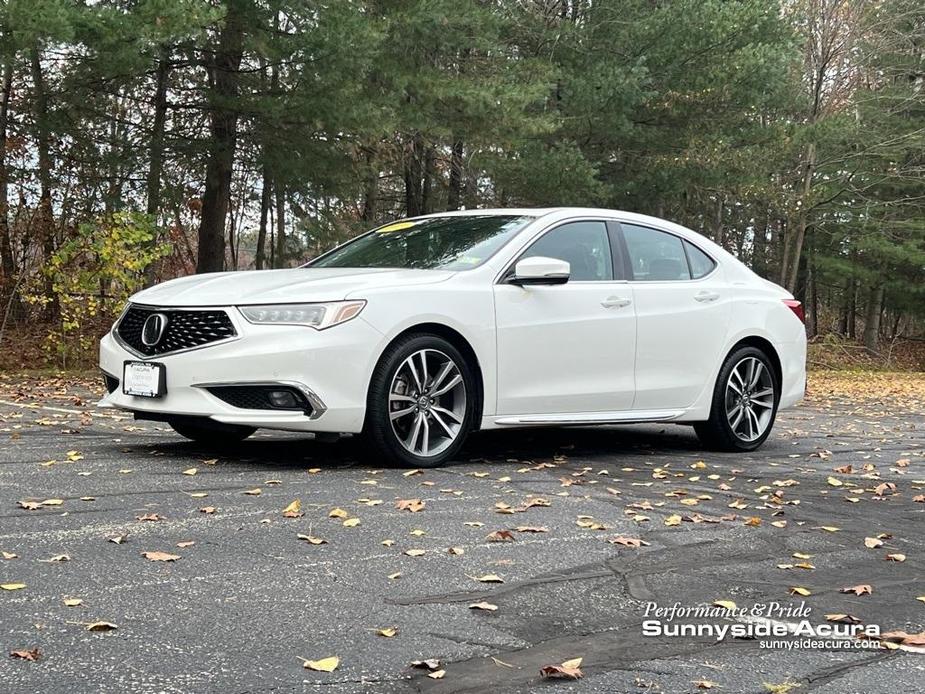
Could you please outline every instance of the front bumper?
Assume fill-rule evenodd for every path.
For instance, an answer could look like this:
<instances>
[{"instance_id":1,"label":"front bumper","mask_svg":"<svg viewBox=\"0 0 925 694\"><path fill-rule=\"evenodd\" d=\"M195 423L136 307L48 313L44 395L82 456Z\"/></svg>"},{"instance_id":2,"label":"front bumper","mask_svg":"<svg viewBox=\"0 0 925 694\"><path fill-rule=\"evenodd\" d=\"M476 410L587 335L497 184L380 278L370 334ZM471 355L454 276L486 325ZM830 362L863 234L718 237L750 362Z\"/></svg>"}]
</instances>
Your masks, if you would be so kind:
<instances>
[{"instance_id":1,"label":"front bumper","mask_svg":"<svg viewBox=\"0 0 925 694\"><path fill-rule=\"evenodd\" d=\"M119 387L101 399L97 405L159 416L176 415L207 417L217 422L254 427L298 431L353 433L361 431L365 414L367 387L384 336L359 317L321 332L308 327L254 325L247 322L234 307L224 307L236 328L237 338L192 350L154 357L141 357L127 349L109 333L100 341L100 369L121 381ZM294 386L314 397L312 414L291 410L260 410L235 407L213 395L204 385L278 384ZM162 362L166 368L166 394L160 398L148 398L125 395L120 388L126 360Z\"/></svg>"}]
</instances>

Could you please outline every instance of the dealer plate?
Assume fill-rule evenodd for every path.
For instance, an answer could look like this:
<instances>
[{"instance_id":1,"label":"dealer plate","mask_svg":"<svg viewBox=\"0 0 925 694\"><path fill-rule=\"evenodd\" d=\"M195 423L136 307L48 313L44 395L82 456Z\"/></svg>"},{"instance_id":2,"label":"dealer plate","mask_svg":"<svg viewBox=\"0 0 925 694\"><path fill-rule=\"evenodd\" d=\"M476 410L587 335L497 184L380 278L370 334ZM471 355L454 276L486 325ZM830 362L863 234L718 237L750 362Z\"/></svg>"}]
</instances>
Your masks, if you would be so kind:
<instances>
[{"instance_id":1,"label":"dealer plate","mask_svg":"<svg viewBox=\"0 0 925 694\"><path fill-rule=\"evenodd\" d=\"M123 373L123 393L127 395L152 398L162 397L166 392L166 369L164 364L152 362L130 361L125 361Z\"/></svg>"}]
</instances>

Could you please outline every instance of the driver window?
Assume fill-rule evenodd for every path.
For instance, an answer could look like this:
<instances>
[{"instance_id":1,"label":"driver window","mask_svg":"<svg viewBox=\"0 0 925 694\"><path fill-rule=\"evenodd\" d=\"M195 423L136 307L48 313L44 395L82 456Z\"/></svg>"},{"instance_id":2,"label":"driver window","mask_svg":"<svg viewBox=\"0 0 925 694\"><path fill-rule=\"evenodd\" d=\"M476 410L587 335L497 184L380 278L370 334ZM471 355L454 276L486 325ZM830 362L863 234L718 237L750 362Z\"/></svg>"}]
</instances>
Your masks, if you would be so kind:
<instances>
[{"instance_id":1,"label":"driver window","mask_svg":"<svg viewBox=\"0 0 925 694\"><path fill-rule=\"evenodd\" d=\"M546 233L529 247L522 255L520 259L539 256L563 260L570 264L570 281L613 281L613 272L611 250L605 222L593 221L566 223Z\"/></svg>"}]
</instances>

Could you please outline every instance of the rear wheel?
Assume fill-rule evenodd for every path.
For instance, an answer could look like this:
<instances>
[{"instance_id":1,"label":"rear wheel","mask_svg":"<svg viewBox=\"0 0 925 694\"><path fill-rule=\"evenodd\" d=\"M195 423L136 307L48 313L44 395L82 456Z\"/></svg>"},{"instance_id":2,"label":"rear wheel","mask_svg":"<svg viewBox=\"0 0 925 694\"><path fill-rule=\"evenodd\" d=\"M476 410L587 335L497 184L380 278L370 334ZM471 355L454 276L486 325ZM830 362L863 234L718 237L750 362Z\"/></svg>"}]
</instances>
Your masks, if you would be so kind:
<instances>
[{"instance_id":1,"label":"rear wheel","mask_svg":"<svg viewBox=\"0 0 925 694\"><path fill-rule=\"evenodd\" d=\"M472 427L475 394L472 370L458 349L442 337L430 334L418 334L403 338L388 348L382 357L373 375L369 391L364 437L371 448L392 463L409 467L434 467L450 459L459 451Z\"/></svg>"},{"instance_id":2,"label":"rear wheel","mask_svg":"<svg viewBox=\"0 0 925 694\"><path fill-rule=\"evenodd\" d=\"M765 353L755 347L741 347L729 356L721 369L715 385L709 421L694 424L699 439L708 448L725 451L752 451L761 446L770 434L775 419L779 397L779 386L773 366Z\"/></svg>"},{"instance_id":3,"label":"rear wheel","mask_svg":"<svg viewBox=\"0 0 925 694\"><path fill-rule=\"evenodd\" d=\"M254 433L256 428L218 423L200 424L187 421L176 420L168 422L174 431L186 438L200 443L215 446L226 445L242 441Z\"/></svg>"}]
</instances>

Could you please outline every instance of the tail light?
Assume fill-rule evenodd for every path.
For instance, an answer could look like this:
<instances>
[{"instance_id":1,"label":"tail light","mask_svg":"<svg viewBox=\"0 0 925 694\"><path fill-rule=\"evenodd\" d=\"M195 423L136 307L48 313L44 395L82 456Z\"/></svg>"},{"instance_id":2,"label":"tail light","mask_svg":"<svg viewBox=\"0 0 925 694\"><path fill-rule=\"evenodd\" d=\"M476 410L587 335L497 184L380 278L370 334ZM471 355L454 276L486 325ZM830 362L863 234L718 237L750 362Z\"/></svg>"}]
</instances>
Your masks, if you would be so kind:
<instances>
[{"instance_id":1,"label":"tail light","mask_svg":"<svg viewBox=\"0 0 925 694\"><path fill-rule=\"evenodd\" d=\"M805 323L805 319L804 310L801 302L796 300L790 299L784 299L783 302L796 316L801 322Z\"/></svg>"}]
</instances>

